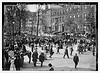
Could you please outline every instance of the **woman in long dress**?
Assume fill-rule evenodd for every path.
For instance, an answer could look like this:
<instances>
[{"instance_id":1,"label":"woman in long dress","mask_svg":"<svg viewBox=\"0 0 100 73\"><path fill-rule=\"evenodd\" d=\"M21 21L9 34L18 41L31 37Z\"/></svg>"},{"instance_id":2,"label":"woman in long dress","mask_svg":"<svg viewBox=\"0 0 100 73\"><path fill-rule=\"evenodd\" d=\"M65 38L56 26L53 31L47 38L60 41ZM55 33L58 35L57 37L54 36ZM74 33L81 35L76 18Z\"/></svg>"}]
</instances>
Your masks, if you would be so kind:
<instances>
[{"instance_id":1,"label":"woman in long dress","mask_svg":"<svg viewBox=\"0 0 100 73\"><path fill-rule=\"evenodd\" d=\"M16 70L15 67L14 62L15 58L14 55L14 50L13 52L12 50L8 52L9 56L9 59L11 63L10 67L10 71L15 71Z\"/></svg>"}]
</instances>

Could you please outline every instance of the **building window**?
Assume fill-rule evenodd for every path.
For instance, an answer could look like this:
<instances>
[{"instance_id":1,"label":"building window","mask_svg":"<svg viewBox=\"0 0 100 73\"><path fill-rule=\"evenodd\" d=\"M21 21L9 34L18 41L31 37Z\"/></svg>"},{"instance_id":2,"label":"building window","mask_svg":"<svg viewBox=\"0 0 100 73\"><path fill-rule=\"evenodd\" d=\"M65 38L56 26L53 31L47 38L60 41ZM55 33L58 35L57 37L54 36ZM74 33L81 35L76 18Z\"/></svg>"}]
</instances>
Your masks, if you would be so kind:
<instances>
[{"instance_id":1,"label":"building window","mask_svg":"<svg viewBox=\"0 0 100 73\"><path fill-rule=\"evenodd\" d=\"M65 16L67 12L67 11L68 10L64 10Z\"/></svg>"},{"instance_id":2,"label":"building window","mask_svg":"<svg viewBox=\"0 0 100 73\"><path fill-rule=\"evenodd\" d=\"M76 7L77 6L74 6L74 10Z\"/></svg>"},{"instance_id":3,"label":"building window","mask_svg":"<svg viewBox=\"0 0 100 73\"><path fill-rule=\"evenodd\" d=\"M52 18L52 24L54 22L54 18Z\"/></svg>"},{"instance_id":4,"label":"building window","mask_svg":"<svg viewBox=\"0 0 100 73\"><path fill-rule=\"evenodd\" d=\"M62 17L62 22L64 22L64 17Z\"/></svg>"},{"instance_id":5,"label":"building window","mask_svg":"<svg viewBox=\"0 0 100 73\"><path fill-rule=\"evenodd\" d=\"M76 6L79 8L80 8L80 5Z\"/></svg>"},{"instance_id":6,"label":"building window","mask_svg":"<svg viewBox=\"0 0 100 73\"><path fill-rule=\"evenodd\" d=\"M68 9L67 10L68 12Z\"/></svg>"},{"instance_id":7,"label":"building window","mask_svg":"<svg viewBox=\"0 0 100 73\"><path fill-rule=\"evenodd\" d=\"M57 13L56 11L58 17L59 13L57 10Z\"/></svg>"},{"instance_id":8,"label":"building window","mask_svg":"<svg viewBox=\"0 0 100 73\"><path fill-rule=\"evenodd\" d=\"M69 17L72 18L72 16Z\"/></svg>"},{"instance_id":9,"label":"building window","mask_svg":"<svg viewBox=\"0 0 100 73\"><path fill-rule=\"evenodd\" d=\"M65 17L68 18L68 16Z\"/></svg>"},{"instance_id":10,"label":"building window","mask_svg":"<svg viewBox=\"0 0 100 73\"><path fill-rule=\"evenodd\" d=\"M80 17L79 13L78 15L78 19Z\"/></svg>"},{"instance_id":11,"label":"building window","mask_svg":"<svg viewBox=\"0 0 100 73\"><path fill-rule=\"evenodd\" d=\"M54 15L57 15L57 12L55 10Z\"/></svg>"},{"instance_id":12,"label":"building window","mask_svg":"<svg viewBox=\"0 0 100 73\"><path fill-rule=\"evenodd\" d=\"M60 22L62 22L61 16L60 18Z\"/></svg>"},{"instance_id":13,"label":"building window","mask_svg":"<svg viewBox=\"0 0 100 73\"><path fill-rule=\"evenodd\" d=\"M60 15L60 10L58 10L58 15Z\"/></svg>"},{"instance_id":14,"label":"building window","mask_svg":"<svg viewBox=\"0 0 100 73\"><path fill-rule=\"evenodd\" d=\"M62 14L64 15L64 10L62 10Z\"/></svg>"},{"instance_id":15,"label":"building window","mask_svg":"<svg viewBox=\"0 0 100 73\"><path fill-rule=\"evenodd\" d=\"M61 9L60 11L60 15L62 15Z\"/></svg>"},{"instance_id":16,"label":"building window","mask_svg":"<svg viewBox=\"0 0 100 73\"><path fill-rule=\"evenodd\" d=\"M54 21L54 17L52 20L52 24Z\"/></svg>"},{"instance_id":17,"label":"building window","mask_svg":"<svg viewBox=\"0 0 100 73\"><path fill-rule=\"evenodd\" d=\"M51 15L52 17L52 13L53 13L51 10Z\"/></svg>"},{"instance_id":18,"label":"building window","mask_svg":"<svg viewBox=\"0 0 100 73\"><path fill-rule=\"evenodd\" d=\"M73 8L70 8L70 12L71 10Z\"/></svg>"},{"instance_id":19,"label":"building window","mask_svg":"<svg viewBox=\"0 0 100 73\"><path fill-rule=\"evenodd\" d=\"M51 22L52 24L52 20L51 18Z\"/></svg>"},{"instance_id":20,"label":"building window","mask_svg":"<svg viewBox=\"0 0 100 73\"><path fill-rule=\"evenodd\" d=\"M86 18L83 19L86 21Z\"/></svg>"},{"instance_id":21,"label":"building window","mask_svg":"<svg viewBox=\"0 0 100 73\"><path fill-rule=\"evenodd\" d=\"M64 16L65 14L65 10L62 10L63 14Z\"/></svg>"},{"instance_id":22,"label":"building window","mask_svg":"<svg viewBox=\"0 0 100 73\"><path fill-rule=\"evenodd\" d=\"M60 18L58 16L58 22L60 22Z\"/></svg>"},{"instance_id":23,"label":"building window","mask_svg":"<svg viewBox=\"0 0 100 73\"><path fill-rule=\"evenodd\" d=\"M63 14L63 10L61 10L62 16Z\"/></svg>"},{"instance_id":24,"label":"building window","mask_svg":"<svg viewBox=\"0 0 100 73\"><path fill-rule=\"evenodd\" d=\"M79 7L78 10L79 11L80 11Z\"/></svg>"},{"instance_id":25,"label":"building window","mask_svg":"<svg viewBox=\"0 0 100 73\"><path fill-rule=\"evenodd\" d=\"M52 17L54 14L54 10L52 13Z\"/></svg>"},{"instance_id":26,"label":"building window","mask_svg":"<svg viewBox=\"0 0 100 73\"><path fill-rule=\"evenodd\" d=\"M93 15L92 11L90 14Z\"/></svg>"},{"instance_id":27,"label":"building window","mask_svg":"<svg viewBox=\"0 0 100 73\"><path fill-rule=\"evenodd\" d=\"M85 4L85 9L87 9L87 6Z\"/></svg>"},{"instance_id":28,"label":"building window","mask_svg":"<svg viewBox=\"0 0 100 73\"><path fill-rule=\"evenodd\" d=\"M74 9L78 8L77 4L76 6L75 4Z\"/></svg>"},{"instance_id":29,"label":"building window","mask_svg":"<svg viewBox=\"0 0 100 73\"><path fill-rule=\"evenodd\" d=\"M54 18L52 18L51 21L52 24L54 22Z\"/></svg>"},{"instance_id":30,"label":"building window","mask_svg":"<svg viewBox=\"0 0 100 73\"><path fill-rule=\"evenodd\" d=\"M75 19L75 14L74 17Z\"/></svg>"},{"instance_id":31,"label":"building window","mask_svg":"<svg viewBox=\"0 0 100 73\"><path fill-rule=\"evenodd\" d=\"M94 5L91 5L91 9L93 6Z\"/></svg>"},{"instance_id":32,"label":"building window","mask_svg":"<svg viewBox=\"0 0 100 73\"><path fill-rule=\"evenodd\" d=\"M54 12L53 10L51 15L53 16Z\"/></svg>"},{"instance_id":33,"label":"building window","mask_svg":"<svg viewBox=\"0 0 100 73\"><path fill-rule=\"evenodd\" d=\"M67 10L64 9L64 15L66 15L67 11Z\"/></svg>"},{"instance_id":34,"label":"building window","mask_svg":"<svg viewBox=\"0 0 100 73\"><path fill-rule=\"evenodd\" d=\"M84 13L84 17L88 16L86 14L86 13Z\"/></svg>"},{"instance_id":35,"label":"building window","mask_svg":"<svg viewBox=\"0 0 100 73\"><path fill-rule=\"evenodd\" d=\"M57 12L55 10L54 15L57 15Z\"/></svg>"}]
</instances>

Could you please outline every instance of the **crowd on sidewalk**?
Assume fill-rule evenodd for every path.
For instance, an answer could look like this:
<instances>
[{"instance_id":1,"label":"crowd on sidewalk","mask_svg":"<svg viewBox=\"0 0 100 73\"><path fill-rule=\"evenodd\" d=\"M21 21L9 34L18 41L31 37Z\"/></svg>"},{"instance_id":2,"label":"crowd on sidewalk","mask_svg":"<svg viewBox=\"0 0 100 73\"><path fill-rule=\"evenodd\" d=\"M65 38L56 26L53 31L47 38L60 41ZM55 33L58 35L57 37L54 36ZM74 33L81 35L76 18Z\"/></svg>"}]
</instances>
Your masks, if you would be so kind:
<instances>
[{"instance_id":1,"label":"crowd on sidewalk","mask_svg":"<svg viewBox=\"0 0 100 73\"><path fill-rule=\"evenodd\" d=\"M64 49L65 50L63 54L63 58L65 58L67 54L67 58L71 58L69 56L69 52L71 57L73 53L73 51L76 51L73 58L73 62L75 63L75 67L76 69L79 61L79 59L78 55L81 54L82 54L88 50L92 52L93 52L93 56L95 55L96 47L97 46L93 43L92 45L88 40L84 39L76 39L60 40L62 39L57 40L51 39L53 40L49 39L44 39L40 40L42 39L28 38L24 38L21 40L16 40L11 43L7 43L6 41L5 48L3 50L3 55L2 59L3 57L2 62L3 62L2 66L3 70L20 70L20 67L23 66L24 58L25 55L27 55L29 59L29 63L31 62L31 58L32 58L33 64L36 68L36 66L38 58L41 63L41 65L39 66L43 67L43 64L44 60L48 60L47 54L49 54L49 58L52 58L54 53L59 54L60 54L60 49ZM26 46L26 44L30 45L28 46L31 47L31 51L26 50L25 44ZM55 70L52 67L52 64L48 64L48 66L52 68L52 70ZM54 49L56 49L56 52L54 52Z\"/></svg>"}]
</instances>

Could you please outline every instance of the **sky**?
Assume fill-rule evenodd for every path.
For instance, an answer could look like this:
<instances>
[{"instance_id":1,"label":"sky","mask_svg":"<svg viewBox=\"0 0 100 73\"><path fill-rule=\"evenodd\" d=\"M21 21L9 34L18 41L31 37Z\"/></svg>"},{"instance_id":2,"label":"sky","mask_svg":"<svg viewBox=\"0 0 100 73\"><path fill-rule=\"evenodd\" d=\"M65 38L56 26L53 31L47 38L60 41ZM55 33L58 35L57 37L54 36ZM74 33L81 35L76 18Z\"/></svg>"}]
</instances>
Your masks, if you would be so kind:
<instances>
[{"instance_id":1,"label":"sky","mask_svg":"<svg viewBox=\"0 0 100 73\"><path fill-rule=\"evenodd\" d=\"M38 8L38 6L36 5L27 5L28 10L32 12L36 12Z\"/></svg>"},{"instance_id":2,"label":"sky","mask_svg":"<svg viewBox=\"0 0 100 73\"><path fill-rule=\"evenodd\" d=\"M34 4L32 5L27 5L28 10L32 12L36 12L38 9L38 5ZM55 5L48 5L49 8L57 8L61 6ZM41 9L45 9L45 5L41 5L43 6L40 6Z\"/></svg>"},{"instance_id":3,"label":"sky","mask_svg":"<svg viewBox=\"0 0 100 73\"><path fill-rule=\"evenodd\" d=\"M32 12L36 12L38 9L38 5L34 4L35 5L27 5L28 10ZM45 9L45 8L44 4L42 7L41 5L41 9Z\"/></svg>"}]
</instances>

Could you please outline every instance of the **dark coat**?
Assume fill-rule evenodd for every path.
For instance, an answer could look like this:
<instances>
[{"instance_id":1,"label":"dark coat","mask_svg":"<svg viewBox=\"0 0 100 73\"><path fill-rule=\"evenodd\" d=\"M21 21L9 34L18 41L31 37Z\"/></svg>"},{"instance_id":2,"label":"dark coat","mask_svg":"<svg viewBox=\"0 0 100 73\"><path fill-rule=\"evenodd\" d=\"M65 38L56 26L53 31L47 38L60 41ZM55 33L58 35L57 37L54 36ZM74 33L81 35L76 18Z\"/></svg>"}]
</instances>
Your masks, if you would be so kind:
<instances>
[{"instance_id":1,"label":"dark coat","mask_svg":"<svg viewBox=\"0 0 100 73\"><path fill-rule=\"evenodd\" d=\"M79 62L79 57L78 56L74 56L73 59L74 62L77 63Z\"/></svg>"},{"instance_id":2,"label":"dark coat","mask_svg":"<svg viewBox=\"0 0 100 73\"><path fill-rule=\"evenodd\" d=\"M70 51L74 51L72 47L71 46Z\"/></svg>"},{"instance_id":3,"label":"dark coat","mask_svg":"<svg viewBox=\"0 0 100 73\"><path fill-rule=\"evenodd\" d=\"M31 44L32 48L34 47L34 43Z\"/></svg>"},{"instance_id":4,"label":"dark coat","mask_svg":"<svg viewBox=\"0 0 100 73\"><path fill-rule=\"evenodd\" d=\"M39 57L39 61L42 62L46 59L45 58L44 54L41 54Z\"/></svg>"},{"instance_id":5,"label":"dark coat","mask_svg":"<svg viewBox=\"0 0 100 73\"><path fill-rule=\"evenodd\" d=\"M8 52L4 51L4 54L3 52L5 59L6 57L6 61L8 61L9 57Z\"/></svg>"},{"instance_id":6,"label":"dark coat","mask_svg":"<svg viewBox=\"0 0 100 73\"><path fill-rule=\"evenodd\" d=\"M16 58L14 61L15 66L16 68L20 68L21 64L20 58Z\"/></svg>"},{"instance_id":7,"label":"dark coat","mask_svg":"<svg viewBox=\"0 0 100 73\"><path fill-rule=\"evenodd\" d=\"M52 48L54 47L51 45L50 52L51 55L53 55L53 53L54 53Z\"/></svg>"},{"instance_id":8,"label":"dark coat","mask_svg":"<svg viewBox=\"0 0 100 73\"><path fill-rule=\"evenodd\" d=\"M26 52L27 51L25 45L23 45L23 52Z\"/></svg>"},{"instance_id":9,"label":"dark coat","mask_svg":"<svg viewBox=\"0 0 100 73\"><path fill-rule=\"evenodd\" d=\"M33 52L32 59L33 57L33 62L36 62L38 58L38 53L37 52Z\"/></svg>"},{"instance_id":10,"label":"dark coat","mask_svg":"<svg viewBox=\"0 0 100 73\"><path fill-rule=\"evenodd\" d=\"M7 64L5 66L6 70L10 70L10 68L11 62L9 61L5 63Z\"/></svg>"},{"instance_id":11,"label":"dark coat","mask_svg":"<svg viewBox=\"0 0 100 73\"><path fill-rule=\"evenodd\" d=\"M52 46L51 46L50 50L50 54L53 55L54 54Z\"/></svg>"},{"instance_id":12,"label":"dark coat","mask_svg":"<svg viewBox=\"0 0 100 73\"><path fill-rule=\"evenodd\" d=\"M68 49L66 47L65 52L65 54L68 54Z\"/></svg>"}]
</instances>

